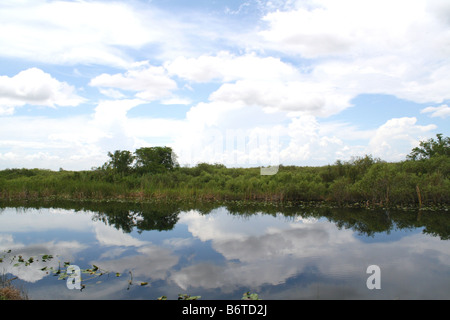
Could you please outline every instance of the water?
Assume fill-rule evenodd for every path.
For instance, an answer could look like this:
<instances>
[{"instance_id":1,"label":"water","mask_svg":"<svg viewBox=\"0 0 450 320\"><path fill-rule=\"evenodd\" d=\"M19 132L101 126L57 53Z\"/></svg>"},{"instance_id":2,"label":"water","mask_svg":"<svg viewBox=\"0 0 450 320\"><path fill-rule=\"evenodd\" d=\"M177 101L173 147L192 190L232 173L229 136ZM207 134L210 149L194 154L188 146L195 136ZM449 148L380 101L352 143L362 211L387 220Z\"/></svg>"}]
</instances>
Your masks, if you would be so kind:
<instances>
[{"instance_id":1,"label":"water","mask_svg":"<svg viewBox=\"0 0 450 320\"><path fill-rule=\"evenodd\" d=\"M216 299L240 299L246 291L254 292L264 299L450 299L450 244L449 240L450 212L436 212L370 211L351 209L328 209L300 208L276 209L212 205L206 208L172 205L110 203L106 204L72 204L63 206L51 205L31 207L3 207L0 212L0 271L9 279L18 277L11 283L25 291L30 299L156 299L162 296L175 300L181 293L201 296L201 300ZM66 279L58 280L57 269L64 271L69 264L78 266L83 270L98 267L95 274L82 273L83 290L68 289ZM369 290L366 283L371 274L366 271L369 265L377 265L381 269L377 280L382 288Z\"/></svg>"}]
</instances>

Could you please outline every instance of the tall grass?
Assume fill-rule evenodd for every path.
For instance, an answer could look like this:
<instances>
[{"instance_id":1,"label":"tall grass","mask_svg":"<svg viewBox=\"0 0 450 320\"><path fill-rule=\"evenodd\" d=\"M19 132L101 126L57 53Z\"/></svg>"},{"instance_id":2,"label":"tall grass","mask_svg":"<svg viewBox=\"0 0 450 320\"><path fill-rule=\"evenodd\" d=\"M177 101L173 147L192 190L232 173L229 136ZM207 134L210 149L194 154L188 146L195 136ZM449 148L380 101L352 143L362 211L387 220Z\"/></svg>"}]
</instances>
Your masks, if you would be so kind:
<instances>
[{"instance_id":1,"label":"tall grass","mask_svg":"<svg viewBox=\"0 0 450 320\"><path fill-rule=\"evenodd\" d=\"M345 162L339 161L332 165L315 167L280 166L279 172L271 176L263 176L259 174L259 168L227 168L222 165L201 164L191 168L182 167L162 173L119 173L99 168L91 171L56 171L33 169L9 169L0 171L0 198L7 199L50 198L73 199L153 199L196 200L243 200L281 202L290 201L327 201L340 204L359 202L368 205L390 206L395 205L419 205L419 201L425 205L449 204L450 200L450 163L448 156L437 156L426 160L389 163L368 156Z\"/></svg>"}]
</instances>

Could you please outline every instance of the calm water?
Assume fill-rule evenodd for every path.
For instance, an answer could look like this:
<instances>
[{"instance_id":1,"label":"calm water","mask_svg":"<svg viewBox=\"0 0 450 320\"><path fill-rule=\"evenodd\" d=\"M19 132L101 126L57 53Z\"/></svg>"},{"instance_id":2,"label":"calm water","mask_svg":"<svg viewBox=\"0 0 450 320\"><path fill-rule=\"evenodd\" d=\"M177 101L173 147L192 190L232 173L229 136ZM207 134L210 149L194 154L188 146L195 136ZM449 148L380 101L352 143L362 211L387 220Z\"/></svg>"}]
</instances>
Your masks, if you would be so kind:
<instances>
[{"instance_id":1,"label":"calm water","mask_svg":"<svg viewBox=\"0 0 450 320\"><path fill-rule=\"evenodd\" d=\"M46 208L4 207L0 210L0 272L10 278L17 277L12 284L25 289L30 299L155 299L163 295L175 300L180 293L199 295L204 299L240 299L246 291L257 292L262 299L450 299L450 212L430 212L374 211L334 209L290 208L286 210L219 206L205 208L153 205L108 204L50 206ZM99 276L82 273L83 290L69 290L66 280L59 280L51 270L65 269L64 262L86 269L96 266L109 272ZM368 289L366 281L372 275L366 272L369 265L377 265L380 269L379 277L381 289Z\"/></svg>"}]
</instances>

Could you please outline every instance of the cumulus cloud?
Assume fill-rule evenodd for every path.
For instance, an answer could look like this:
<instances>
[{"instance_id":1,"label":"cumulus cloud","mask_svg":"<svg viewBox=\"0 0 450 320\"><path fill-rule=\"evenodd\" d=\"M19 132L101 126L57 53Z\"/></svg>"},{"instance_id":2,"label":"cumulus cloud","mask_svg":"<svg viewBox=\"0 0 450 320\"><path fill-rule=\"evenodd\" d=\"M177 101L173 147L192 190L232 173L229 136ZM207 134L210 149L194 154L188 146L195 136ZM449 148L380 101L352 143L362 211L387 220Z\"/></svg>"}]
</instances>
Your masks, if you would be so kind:
<instances>
[{"instance_id":1,"label":"cumulus cloud","mask_svg":"<svg viewBox=\"0 0 450 320\"><path fill-rule=\"evenodd\" d=\"M257 40L249 42L249 47L264 50L269 49L287 57L300 57L299 61L310 67L304 68L286 63L282 60L264 58L255 54L235 55L223 51L216 55L205 55L195 58L181 57L164 65L169 73L193 82L222 82L218 89L210 94L208 103L201 103L193 107L187 114L187 123L197 124L192 135L187 134L182 140L202 141L198 154L203 152L217 155L220 149L226 159L223 140L227 127L235 128L238 122L244 130L260 125L264 113L273 114L280 123L282 140L289 142L279 148L280 160L296 163L313 159L322 162L354 155L375 154L387 160L401 160L420 139L429 135L436 125L420 126L416 118L387 119L385 123L376 130L358 129L349 124L330 125L322 122L321 118L336 114L352 105L352 99L361 94L385 94L420 103L439 102L448 99L449 67L445 62L448 52L449 35L447 23L438 10L448 8L438 1L427 2L420 0L415 1L381 2L370 1L362 3L352 0L347 0L338 4L327 0L305 2L294 2L280 10L267 13L263 20L267 23L259 29ZM448 110L442 106L438 109L427 109L422 112L431 112L435 116L445 116ZM367 144L349 144L349 140L366 140ZM248 122L241 125L242 114ZM273 125L265 128L273 133ZM208 140L204 137L217 137Z\"/></svg>"},{"instance_id":2,"label":"cumulus cloud","mask_svg":"<svg viewBox=\"0 0 450 320\"><path fill-rule=\"evenodd\" d=\"M350 101L354 94L350 89L343 89L334 82L326 80L326 76L312 74L274 57L262 57L252 53L238 56L222 50L218 55L203 55L197 58L190 58L180 57L171 62L166 62L165 67L171 75L177 76L192 82L208 82L212 81L222 83L218 89L210 94L209 100L218 103L242 104L248 107L257 107L262 108L264 112L307 112L315 115L328 116L346 108L350 105Z\"/></svg>"},{"instance_id":3,"label":"cumulus cloud","mask_svg":"<svg viewBox=\"0 0 450 320\"><path fill-rule=\"evenodd\" d=\"M317 294L317 288L312 288L311 284L316 284L317 276L326 275L327 281L320 281L320 294L337 297L335 290L352 287L352 291L346 290L345 294L360 298L371 294L364 284L367 278L366 269L370 261L374 261L384 270L383 281L392 285L384 287L388 296L409 295L401 291L402 283L414 274L423 274L420 260L426 252L421 244L436 245L436 250L431 253L437 257L437 264L444 270L448 255L448 251L444 244L438 239L418 233L407 234L395 241L394 251L396 259L387 258L385 243L376 241L369 244L361 242L355 235L354 230L340 228L323 220L303 219L287 221L277 216L254 215L251 220L235 221L236 216L213 213L201 216L192 211L180 216L180 223L186 224L190 233L201 241L211 243L213 249L226 259L226 263L219 265L201 261L171 272L169 279L185 290L195 288L220 288L225 292L230 292L243 286L258 288L269 284L278 285L287 281L293 276L301 275L302 284L301 289L297 286L294 292L284 292L283 297L296 297L311 298ZM407 256L416 262L410 265L416 267L406 270L400 261ZM429 279L425 274L419 281L426 287Z\"/></svg>"},{"instance_id":4,"label":"cumulus cloud","mask_svg":"<svg viewBox=\"0 0 450 320\"><path fill-rule=\"evenodd\" d=\"M227 82L242 79L254 79L263 80L288 79L297 76L298 72L295 67L274 57L259 57L254 53L250 53L242 55L236 55L226 51L222 51L215 55L202 55L196 58L188 58L181 56L164 64L169 73L194 82L207 82L217 80Z\"/></svg>"},{"instance_id":5,"label":"cumulus cloud","mask_svg":"<svg viewBox=\"0 0 450 320\"><path fill-rule=\"evenodd\" d=\"M142 241L128 234L123 232L123 230L112 227L105 225L102 221L94 224L96 238L100 245L107 246L132 246L139 247L150 244L146 241Z\"/></svg>"},{"instance_id":6,"label":"cumulus cloud","mask_svg":"<svg viewBox=\"0 0 450 320\"><path fill-rule=\"evenodd\" d=\"M16 117L0 117L0 149L2 166L8 168L20 167L45 168L49 169L70 168L78 170L89 169L93 166L100 166L106 159L106 152L98 141L108 135L106 129L95 125L91 116L77 116L67 117L63 119L59 118L15 116Z\"/></svg>"},{"instance_id":7,"label":"cumulus cloud","mask_svg":"<svg viewBox=\"0 0 450 320\"><path fill-rule=\"evenodd\" d=\"M108 270L114 270L115 272L124 273L129 270L133 270L133 277L149 277L153 280L166 280L168 272L178 263L179 258L170 250L150 244L138 246L136 255L127 256L109 260L93 261L93 263L99 265ZM140 281L135 278L136 282Z\"/></svg>"},{"instance_id":8,"label":"cumulus cloud","mask_svg":"<svg viewBox=\"0 0 450 320\"><path fill-rule=\"evenodd\" d=\"M136 97L142 99L149 101L156 100L168 96L171 92L177 88L177 83L168 76L164 68L147 65L131 69L124 73L113 74L113 75L104 73L94 78L90 81L90 85L95 87L115 89L136 92Z\"/></svg>"},{"instance_id":9,"label":"cumulus cloud","mask_svg":"<svg viewBox=\"0 0 450 320\"><path fill-rule=\"evenodd\" d=\"M377 129L374 135L370 140L368 146L372 154L385 160L397 161L404 160L406 156L417 143L417 137L423 138L431 135L429 131L436 129L436 126L432 124L424 126L416 124L418 119L414 117L403 117L401 118L394 118L389 120Z\"/></svg>"},{"instance_id":10,"label":"cumulus cloud","mask_svg":"<svg viewBox=\"0 0 450 320\"><path fill-rule=\"evenodd\" d=\"M242 80L232 84L224 84L218 90L211 94L211 99L217 101L236 102L240 102L250 106L258 106L269 112L276 110L280 110L288 112L305 112L316 115L327 116L334 114L350 106L351 95L336 90L326 83L321 83L313 81L293 81L289 82L279 81L250 81Z\"/></svg>"},{"instance_id":11,"label":"cumulus cloud","mask_svg":"<svg viewBox=\"0 0 450 320\"><path fill-rule=\"evenodd\" d=\"M224 162L228 165L261 164L261 159L271 159L272 149L266 144L254 143L276 134L281 139L277 150L280 162L322 164L356 153L373 153L371 146L381 155L400 159L412 144L435 128L401 120L393 127L394 119L377 129L359 129L350 123L330 123L325 119L351 107L354 99L362 94L383 94L414 102L438 105L423 109L422 113L435 117L448 117L450 70L448 63L450 36L446 2L441 0L387 1L369 1L345 0L337 4L331 0L277 1L266 3L254 1L260 15L251 15L256 23L239 28L229 22L230 17L197 19L156 9L153 4L88 2L40 1L5 2L0 5L0 26L9 32L0 34L1 55L62 64L97 64L120 67L113 70L103 69L89 80L85 92L97 88L105 100L91 102L93 112L82 117L67 117L63 121L47 118L1 119L0 161L7 166L25 162L36 164L54 163L86 164L92 156L90 167L101 164L106 152L120 148L131 149L155 143L170 145L189 164L200 162ZM57 80L39 69L32 68L12 77L0 76L0 115L11 115L18 106L29 104L48 106L78 105L82 100L71 85ZM129 110L150 102L168 110L175 105L191 106L183 118L173 119L128 116ZM389 137L388 130L393 130L395 138ZM195 17L206 16L202 10Z\"/></svg>"},{"instance_id":12,"label":"cumulus cloud","mask_svg":"<svg viewBox=\"0 0 450 320\"><path fill-rule=\"evenodd\" d=\"M61 106L76 106L86 100L78 96L74 87L65 82L61 82L54 78L49 74L37 68L31 68L18 73L14 77L0 76L0 114L13 114L14 108L27 104L52 107Z\"/></svg>"},{"instance_id":13,"label":"cumulus cloud","mask_svg":"<svg viewBox=\"0 0 450 320\"><path fill-rule=\"evenodd\" d=\"M137 147L152 146L147 140L158 139L162 138L170 142L176 137L182 137L187 135L185 121L145 117L129 118L128 111L146 102L139 99L122 99L120 100L104 100L97 103L92 114L62 118L17 116L11 117L0 117L0 162L2 167L7 168L23 167L42 168L57 170L61 168L75 170L87 170L93 167L101 166L107 159L107 152L122 149L134 151Z\"/></svg>"},{"instance_id":14,"label":"cumulus cloud","mask_svg":"<svg viewBox=\"0 0 450 320\"><path fill-rule=\"evenodd\" d=\"M449 54L450 35L447 24L437 17L441 15L437 9L426 1L421 0L411 1L364 1L346 0L338 3L327 0L319 0L307 2L298 2L295 9L271 12L264 17L269 26L258 33L263 41L258 46L305 58L312 59L312 74L321 80L331 80L334 85L343 88L344 92L355 95L363 93L383 93L418 102L441 102L449 97L446 89L449 85L448 64L442 63Z\"/></svg>"},{"instance_id":15,"label":"cumulus cloud","mask_svg":"<svg viewBox=\"0 0 450 320\"><path fill-rule=\"evenodd\" d=\"M437 107L431 107L433 106L427 107L421 110L421 113L431 113L430 117L435 117L448 118L446 117L450 116L450 108L448 105L444 104Z\"/></svg>"},{"instance_id":16,"label":"cumulus cloud","mask_svg":"<svg viewBox=\"0 0 450 320\"><path fill-rule=\"evenodd\" d=\"M434 27L433 22L426 20L429 13L426 9L427 2L422 0L412 1L401 0L394 3L386 0L361 2L356 0L344 0L339 3L329 0L316 0L305 2L296 1L296 9L270 12L263 19L268 23L269 28L260 32L261 36L271 43L285 45L279 50L289 50L309 58L316 58L322 56L335 56L355 53L373 55L382 52L396 50L401 52L406 48L402 48L405 43L410 45L416 27L426 23L427 28ZM363 49L373 49L373 52L363 52ZM423 35L416 35L417 38Z\"/></svg>"},{"instance_id":17,"label":"cumulus cloud","mask_svg":"<svg viewBox=\"0 0 450 320\"><path fill-rule=\"evenodd\" d=\"M110 128L114 126L118 127L122 125L127 119L126 115L128 111L137 106L144 103L144 101L139 99L122 99L120 100L104 100L99 102L94 111L95 111L93 118L95 125L100 128Z\"/></svg>"}]
</instances>

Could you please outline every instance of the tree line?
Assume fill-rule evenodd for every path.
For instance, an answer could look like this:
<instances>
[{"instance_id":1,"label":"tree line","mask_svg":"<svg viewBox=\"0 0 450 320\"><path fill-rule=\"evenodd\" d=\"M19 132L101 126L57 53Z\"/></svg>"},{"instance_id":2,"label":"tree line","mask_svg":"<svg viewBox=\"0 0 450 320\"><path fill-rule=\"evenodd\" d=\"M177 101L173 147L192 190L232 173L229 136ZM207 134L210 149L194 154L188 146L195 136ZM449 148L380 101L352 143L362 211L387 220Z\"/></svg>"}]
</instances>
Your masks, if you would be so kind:
<instances>
[{"instance_id":1,"label":"tree line","mask_svg":"<svg viewBox=\"0 0 450 320\"><path fill-rule=\"evenodd\" d=\"M0 171L0 199L54 198L87 199L130 199L134 200L159 199L196 201L215 200L239 200L263 202L330 202L340 205L357 203L366 206L418 206L450 204L450 138L438 134L435 139L421 141L418 147L414 148L404 161L396 162L387 162L369 155L318 167L280 166L277 174L270 176L260 175L260 168L228 168L222 164L201 163L193 167L182 167L177 164L176 157L171 148L167 147L140 148L134 152L119 150L108 153L109 160L101 166L87 171L54 171L34 169L11 169Z\"/></svg>"}]
</instances>

